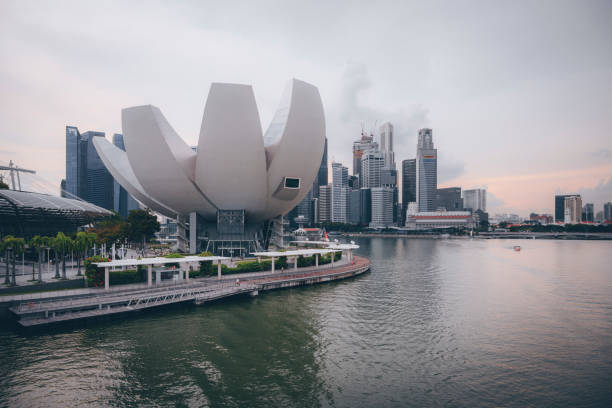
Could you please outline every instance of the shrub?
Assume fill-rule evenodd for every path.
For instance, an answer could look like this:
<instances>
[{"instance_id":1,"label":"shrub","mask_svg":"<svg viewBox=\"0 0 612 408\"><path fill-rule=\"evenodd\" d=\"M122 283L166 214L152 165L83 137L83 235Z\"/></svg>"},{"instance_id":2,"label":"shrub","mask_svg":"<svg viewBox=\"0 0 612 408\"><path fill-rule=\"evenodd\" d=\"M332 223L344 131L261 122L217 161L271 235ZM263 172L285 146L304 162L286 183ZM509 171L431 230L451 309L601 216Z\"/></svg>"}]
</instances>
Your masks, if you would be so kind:
<instances>
[{"instance_id":1,"label":"shrub","mask_svg":"<svg viewBox=\"0 0 612 408\"><path fill-rule=\"evenodd\" d=\"M109 275L110 277L110 284L113 285L129 284L134 283L140 283L146 281L146 273L142 273L145 272L137 269L135 270L111 271Z\"/></svg>"},{"instance_id":2,"label":"shrub","mask_svg":"<svg viewBox=\"0 0 612 408\"><path fill-rule=\"evenodd\" d=\"M182 254L178 253L171 253L166 255L165 254L164 258L183 258L186 257Z\"/></svg>"},{"instance_id":3,"label":"shrub","mask_svg":"<svg viewBox=\"0 0 612 408\"><path fill-rule=\"evenodd\" d=\"M85 274L86 282L88 287L100 287L104 286L104 268L98 267L93 263L104 262L108 262L111 260L105 257L99 256L93 256L88 258L84 260L85 270Z\"/></svg>"}]
</instances>

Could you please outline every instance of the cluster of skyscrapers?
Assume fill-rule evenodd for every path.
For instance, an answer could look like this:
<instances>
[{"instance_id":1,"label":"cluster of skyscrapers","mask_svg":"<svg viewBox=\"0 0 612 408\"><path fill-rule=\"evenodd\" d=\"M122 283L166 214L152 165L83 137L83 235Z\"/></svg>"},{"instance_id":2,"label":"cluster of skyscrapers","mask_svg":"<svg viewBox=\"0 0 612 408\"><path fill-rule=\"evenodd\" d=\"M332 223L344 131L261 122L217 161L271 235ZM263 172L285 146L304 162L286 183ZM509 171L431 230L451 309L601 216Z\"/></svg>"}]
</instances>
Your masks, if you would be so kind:
<instances>
[{"instance_id":1,"label":"cluster of skyscrapers","mask_svg":"<svg viewBox=\"0 0 612 408\"><path fill-rule=\"evenodd\" d=\"M290 219L299 216L306 218L309 223L345 223L375 228L402 227L417 229L453 227L472 227L486 218L486 190L478 189L462 191L460 187L437 188L437 151L434 147L432 129L419 129L416 158L402 161L401 184L401 203L399 199L399 180L394 151L394 126L388 122L380 126L377 137L372 133L361 132L360 138L353 143L353 171L351 176L348 168L341 163L333 162L331 185L320 174L312 193L289 214ZM326 149L321 166L326 168Z\"/></svg>"},{"instance_id":2,"label":"cluster of skyscrapers","mask_svg":"<svg viewBox=\"0 0 612 408\"><path fill-rule=\"evenodd\" d=\"M81 134L77 128L72 126L66 126L66 177L62 182L62 195L71 198L79 198L106 209L113 210L125 218L131 210L139 208L138 202L112 177L99 156L92 142L95 137L106 137L104 132L88 131ZM113 134L113 144L119 148L125 150L123 135L119 134Z\"/></svg>"},{"instance_id":3,"label":"cluster of skyscrapers","mask_svg":"<svg viewBox=\"0 0 612 408\"><path fill-rule=\"evenodd\" d=\"M582 197L578 194L570 194L566 195L555 195L555 211L554 218L557 223L571 224L601 222L607 221L612 222L612 202L608 202L604 204L603 209L596 214L593 203L582 204Z\"/></svg>"}]
</instances>

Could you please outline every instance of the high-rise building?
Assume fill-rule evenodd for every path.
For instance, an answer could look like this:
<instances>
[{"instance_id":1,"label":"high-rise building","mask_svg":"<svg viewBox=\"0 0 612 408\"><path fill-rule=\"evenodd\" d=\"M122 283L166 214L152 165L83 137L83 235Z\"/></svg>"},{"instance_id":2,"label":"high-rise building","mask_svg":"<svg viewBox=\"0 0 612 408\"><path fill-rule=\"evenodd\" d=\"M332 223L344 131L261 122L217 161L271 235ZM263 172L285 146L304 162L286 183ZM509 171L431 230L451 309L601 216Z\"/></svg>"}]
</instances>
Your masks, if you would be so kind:
<instances>
[{"instance_id":1,"label":"high-rise building","mask_svg":"<svg viewBox=\"0 0 612 408\"><path fill-rule=\"evenodd\" d=\"M370 227L375 228L385 228L393 225L394 206L393 205L393 189L389 187L375 187L370 189L371 191L371 218Z\"/></svg>"},{"instance_id":2,"label":"high-rise building","mask_svg":"<svg viewBox=\"0 0 612 408\"><path fill-rule=\"evenodd\" d=\"M393 126L389 121L380 126L379 130L380 138L380 151L384 154L385 160L385 168L395 169L395 164L393 146L393 135L394 131Z\"/></svg>"},{"instance_id":3,"label":"high-rise building","mask_svg":"<svg viewBox=\"0 0 612 408\"><path fill-rule=\"evenodd\" d=\"M318 172L317 176L313 185L313 197L318 199L319 195L319 187L323 186L328 184L328 173L327 150L327 137L325 141L323 154L320 166Z\"/></svg>"},{"instance_id":4,"label":"high-rise building","mask_svg":"<svg viewBox=\"0 0 612 408\"><path fill-rule=\"evenodd\" d=\"M463 204L463 200L461 197L461 187L450 187L448 188L441 188L437 189L436 202L435 206L437 211L442 208L447 211L460 211L464 208Z\"/></svg>"},{"instance_id":5,"label":"high-rise building","mask_svg":"<svg viewBox=\"0 0 612 408\"><path fill-rule=\"evenodd\" d=\"M360 180L360 186L363 187L361 172L362 168L362 157L365 152L371 150L378 150L378 144L374 141L374 137L372 134L368 135L362 131L361 138L353 143L353 175L358 176Z\"/></svg>"},{"instance_id":6,"label":"high-rise building","mask_svg":"<svg viewBox=\"0 0 612 408\"><path fill-rule=\"evenodd\" d=\"M332 195L332 189L331 185L322 185L319 189L319 222L323 223L327 222L331 222L332 218L331 217L332 209L331 211Z\"/></svg>"},{"instance_id":7,"label":"high-rise building","mask_svg":"<svg viewBox=\"0 0 612 408\"><path fill-rule=\"evenodd\" d=\"M78 197L91 203L110 210L114 209L114 180L106 168L93 145L92 139L95 137L104 137L104 133L91 131L80 134L77 128L72 126L66 126L66 185L65 194L71 197Z\"/></svg>"},{"instance_id":8,"label":"high-rise building","mask_svg":"<svg viewBox=\"0 0 612 408\"><path fill-rule=\"evenodd\" d=\"M122 218L126 218L131 210L139 209L139 203L114 179L114 191L113 195L114 201L114 209ZM121 150L125 151L125 146L122 134L113 134L113 144Z\"/></svg>"},{"instance_id":9,"label":"high-rise building","mask_svg":"<svg viewBox=\"0 0 612 408\"><path fill-rule=\"evenodd\" d=\"M408 203L412 202L416 202L416 159L408 159L402 161L402 207L401 214L402 212L402 217L400 225L404 225L405 221L405 217Z\"/></svg>"},{"instance_id":10,"label":"high-rise building","mask_svg":"<svg viewBox=\"0 0 612 408\"><path fill-rule=\"evenodd\" d=\"M582 200L580 195L569 195L565 197L564 214L564 224L577 224L581 222L582 208Z\"/></svg>"},{"instance_id":11,"label":"high-rise building","mask_svg":"<svg viewBox=\"0 0 612 408\"><path fill-rule=\"evenodd\" d=\"M419 129L418 139L416 165L416 179L417 183L416 190L416 197L420 212L434 211L436 191L437 187L437 151L434 147L432 136L432 130L427 128Z\"/></svg>"},{"instance_id":12,"label":"high-rise building","mask_svg":"<svg viewBox=\"0 0 612 408\"><path fill-rule=\"evenodd\" d=\"M348 184L348 168L339 163L332 163L332 222L347 223L348 221L348 195L349 191Z\"/></svg>"},{"instance_id":13,"label":"high-rise building","mask_svg":"<svg viewBox=\"0 0 612 408\"><path fill-rule=\"evenodd\" d=\"M563 223L565 219L565 198L569 196L567 195L555 195L555 211L554 215L555 217L555 221Z\"/></svg>"},{"instance_id":14,"label":"high-rise building","mask_svg":"<svg viewBox=\"0 0 612 408\"><path fill-rule=\"evenodd\" d=\"M594 222L594 204L590 203L586 203L582 209L582 221L585 222Z\"/></svg>"},{"instance_id":15,"label":"high-rise building","mask_svg":"<svg viewBox=\"0 0 612 408\"><path fill-rule=\"evenodd\" d=\"M360 197L361 201L360 208L360 225L368 226L371 221L372 217L371 206L372 202L371 195L371 188L360 188Z\"/></svg>"},{"instance_id":16,"label":"high-rise building","mask_svg":"<svg viewBox=\"0 0 612 408\"><path fill-rule=\"evenodd\" d=\"M469 190L463 190L463 207L472 211L473 212L480 210L486 212L486 189L473 189Z\"/></svg>"},{"instance_id":17,"label":"high-rise building","mask_svg":"<svg viewBox=\"0 0 612 408\"><path fill-rule=\"evenodd\" d=\"M377 150L369 150L363 154L361 161L361 186L366 188L381 187L381 172L384 166L384 157L383 153Z\"/></svg>"},{"instance_id":18,"label":"high-rise building","mask_svg":"<svg viewBox=\"0 0 612 408\"><path fill-rule=\"evenodd\" d=\"M351 224L358 225L361 221L361 192L360 188L355 190L349 190L349 205L348 222Z\"/></svg>"},{"instance_id":19,"label":"high-rise building","mask_svg":"<svg viewBox=\"0 0 612 408\"><path fill-rule=\"evenodd\" d=\"M604 209L603 220L606 221L612 221L612 202L608 202L604 204Z\"/></svg>"}]
</instances>

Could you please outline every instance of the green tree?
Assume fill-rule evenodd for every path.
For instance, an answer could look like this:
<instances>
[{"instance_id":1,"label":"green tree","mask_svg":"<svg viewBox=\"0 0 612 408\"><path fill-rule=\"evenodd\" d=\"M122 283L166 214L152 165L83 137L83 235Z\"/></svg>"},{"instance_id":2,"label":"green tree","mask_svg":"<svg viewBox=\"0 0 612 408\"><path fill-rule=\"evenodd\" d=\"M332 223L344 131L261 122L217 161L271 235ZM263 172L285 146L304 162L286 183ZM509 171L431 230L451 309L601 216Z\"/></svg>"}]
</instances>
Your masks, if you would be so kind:
<instances>
[{"instance_id":1,"label":"green tree","mask_svg":"<svg viewBox=\"0 0 612 408\"><path fill-rule=\"evenodd\" d=\"M9 189L8 183L7 185L1 178L0 180L0 190L4 189L7 190Z\"/></svg>"},{"instance_id":2,"label":"green tree","mask_svg":"<svg viewBox=\"0 0 612 408\"><path fill-rule=\"evenodd\" d=\"M6 235L0 243L0 250L4 253L4 257L6 266L5 279L5 283L6 285L10 284L10 268L9 270L10 262L10 252L11 248L9 244L14 238L12 235Z\"/></svg>"},{"instance_id":3,"label":"green tree","mask_svg":"<svg viewBox=\"0 0 612 408\"><path fill-rule=\"evenodd\" d=\"M154 233L160 231L160 225L156 216L152 214L150 210L131 210L127 218L127 233L129 241L142 242L142 250L144 250L145 241L153 236Z\"/></svg>"},{"instance_id":4,"label":"green tree","mask_svg":"<svg viewBox=\"0 0 612 408\"><path fill-rule=\"evenodd\" d=\"M39 235L35 235L29 242L29 246L33 248L37 253L38 275L38 281L42 283L42 254L44 249L47 245L48 238Z\"/></svg>"},{"instance_id":5,"label":"green tree","mask_svg":"<svg viewBox=\"0 0 612 408\"><path fill-rule=\"evenodd\" d=\"M53 240L53 247L55 255L56 265L56 273L55 278L59 278L59 266L60 260L62 263L62 279L66 279L66 272L65 257L66 253L70 248L72 240L68 237L62 232L58 232L56 236Z\"/></svg>"},{"instance_id":6,"label":"green tree","mask_svg":"<svg viewBox=\"0 0 612 408\"><path fill-rule=\"evenodd\" d=\"M74 249L77 253L77 261L78 269L77 276L82 276L81 269L81 260L85 258L87 252L93 245L97 239L97 235L92 232L84 232L82 231L77 233L74 242Z\"/></svg>"},{"instance_id":7,"label":"green tree","mask_svg":"<svg viewBox=\"0 0 612 408\"><path fill-rule=\"evenodd\" d=\"M16 257L21 254L25 251L25 240L22 238L16 238L11 236L7 236L4 240L4 245L7 245L12 255L12 276L10 284L12 285L16 285ZM8 267L7 270L8 273Z\"/></svg>"}]
</instances>

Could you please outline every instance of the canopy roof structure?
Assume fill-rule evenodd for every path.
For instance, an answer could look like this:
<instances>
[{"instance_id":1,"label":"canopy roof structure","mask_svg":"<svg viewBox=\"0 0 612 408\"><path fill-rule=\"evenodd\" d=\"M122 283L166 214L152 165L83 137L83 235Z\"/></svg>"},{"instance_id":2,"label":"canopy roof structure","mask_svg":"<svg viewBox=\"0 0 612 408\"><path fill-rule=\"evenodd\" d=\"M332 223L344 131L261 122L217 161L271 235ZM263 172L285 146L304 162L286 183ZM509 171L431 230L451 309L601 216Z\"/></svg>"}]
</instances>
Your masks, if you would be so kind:
<instances>
[{"instance_id":1,"label":"canopy roof structure","mask_svg":"<svg viewBox=\"0 0 612 408\"><path fill-rule=\"evenodd\" d=\"M54 235L58 232L72 232L79 226L85 225L104 217L112 215L110 211L87 202L78 200L38 193L12 190L0 190L0 235L12 234L26 238L36 234L45 235Z\"/></svg>"},{"instance_id":2,"label":"canopy roof structure","mask_svg":"<svg viewBox=\"0 0 612 408\"><path fill-rule=\"evenodd\" d=\"M93 264L99 267L130 266L145 265L157 265L175 263L197 262L204 261L218 261L231 259L227 257L215 256L186 256L181 258L173 258L159 257L136 259L125 259L106 262L98 262Z\"/></svg>"},{"instance_id":3,"label":"canopy roof structure","mask_svg":"<svg viewBox=\"0 0 612 408\"><path fill-rule=\"evenodd\" d=\"M273 251L255 252L251 254L259 257L270 257L293 256L309 256L317 254L321 255L326 254L333 252L336 252L336 250L328 249L303 249L299 250L277 251Z\"/></svg>"}]
</instances>

